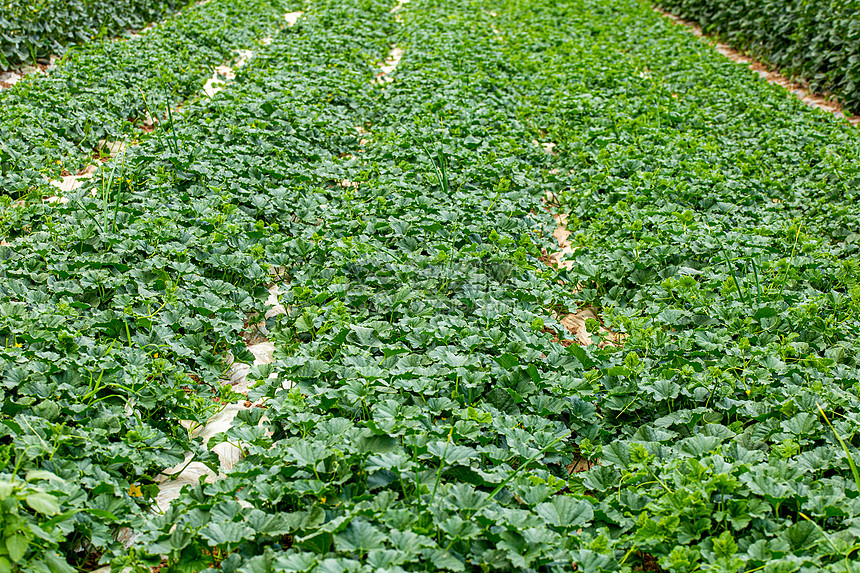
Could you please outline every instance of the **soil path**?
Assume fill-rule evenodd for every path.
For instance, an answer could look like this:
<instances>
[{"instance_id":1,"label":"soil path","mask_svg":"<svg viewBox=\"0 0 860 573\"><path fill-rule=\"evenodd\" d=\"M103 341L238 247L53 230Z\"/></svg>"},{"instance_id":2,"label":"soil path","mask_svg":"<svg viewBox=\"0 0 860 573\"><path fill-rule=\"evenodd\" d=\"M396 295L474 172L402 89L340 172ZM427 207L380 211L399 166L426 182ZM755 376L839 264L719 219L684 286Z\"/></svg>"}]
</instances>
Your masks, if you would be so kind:
<instances>
[{"instance_id":1,"label":"soil path","mask_svg":"<svg viewBox=\"0 0 860 573\"><path fill-rule=\"evenodd\" d=\"M834 100L832 94L823 94L810 91L806 85L793 81L774 70L771 66L750 57L704 33L701 27L697 23L685 20L654 6L654 10L677 25L684 27L694 35L704 41L713 45L716 51L733 61L746 64L762 78L767 82L778 85L789 91L808 106L829 112L840 118L844 118L853 125L857 126L860 122L860 116L852 116L846 113L841 103Z\"/></svg>"}]
</instances>

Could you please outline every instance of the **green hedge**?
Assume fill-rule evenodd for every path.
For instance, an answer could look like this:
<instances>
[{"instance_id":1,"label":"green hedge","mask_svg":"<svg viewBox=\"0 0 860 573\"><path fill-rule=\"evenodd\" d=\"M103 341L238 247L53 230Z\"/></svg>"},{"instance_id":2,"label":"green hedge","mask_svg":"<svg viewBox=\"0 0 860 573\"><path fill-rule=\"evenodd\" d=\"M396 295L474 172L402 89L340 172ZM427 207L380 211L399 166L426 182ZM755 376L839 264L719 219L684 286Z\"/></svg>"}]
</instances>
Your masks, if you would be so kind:
<instances>
[{"instance_id":1,"label":"green hedge","mask_svg":"<svg viewBox=\"0 0 860 573\"><path fill-rule=\"evenodd\" d=\"M108 2L101 0L0 0L0 67L7 68L51 54L62 54L68 45L117 34L126 29L140 27L188 4L190 0L115 0Z\"/></svg>"},{"instance_id":2,"label":"green hedge","mask_svg":"<svg viewBox=\"0 0 860 573\"><path fill-rule=\"evenodd\" d=\"M774 65L790 76L806 80L815 91L830 91L839 97L851 111L857 112L860 108L860 0L656 0L655 4L681 17L700 23L706 33L716 34L733 46Z\"/></svg>"}]
</instances>

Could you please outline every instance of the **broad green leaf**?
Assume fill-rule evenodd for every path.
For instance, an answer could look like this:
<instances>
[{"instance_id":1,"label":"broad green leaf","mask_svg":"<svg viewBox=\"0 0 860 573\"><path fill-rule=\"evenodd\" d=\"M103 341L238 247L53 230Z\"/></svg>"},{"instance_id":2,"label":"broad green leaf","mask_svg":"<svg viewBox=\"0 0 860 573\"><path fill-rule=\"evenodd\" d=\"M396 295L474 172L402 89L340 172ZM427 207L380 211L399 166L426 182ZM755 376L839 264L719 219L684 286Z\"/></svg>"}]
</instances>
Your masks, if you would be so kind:
<instances>
[{"instance_id":1,"label":"broad green leaf","mask_svg":"<svg viewBox=\"0 0 860 573\"><path fill-rule=\"evenodd\" d=\"M800 521L787 528L786 535L793 551L799 551L808 548L817 542L820 537L820 533L813 523L806 521Z\"/></svg>"},{"instance_id":2,"label":"broad green leaf","mask_svg":"<svg viewBox=\"0 0 860 573\"><path fill-rule=\"evenodd\" d=\"M12 562L19 562L24 556L26 554L29 543L26 536L20 533L15 533L5 538L5 545Z\"/></svg>"},{"instance_id":3,"label":"broad green leaf","mask_svg":"<svg viewBox=\"0 0 860 573\"><path fill-rule=\"evenodd\" d=\"M347 341L351 342L360 346L372 348L377 348L382 345L377 337L376 333L372 328L356 325L352 325L350 328L350 332L347 336Z\"/></svg>"},{"instance_id":4,"label":"broad green leaf","mask_svg":"<svg viewBox=\"0 0 860 573\"><path fill-rule=\"evenodd\" d=\"M422 552L422 558L427 562L432 563L433 567L440 570L460 572L465 570L464 564L458 559L446 551L439 549L424 549Z\"/></svg>"},{"instance_id":5,"label":"broad green leaf","mask_svg":"<svg viewBox=\"0 0 860 573\"><path fill-rule=\"evenodd\" d=\"M47 551L44 555L44 559L46 562L51 573L75 573L75 568L68 564L69 563L54 551Z\"/></svg>"},{"instance_id":6,"label":"broad green leaf","mask_svg":"<svg viewBox=\"0 0 860 573\"><path fill-rule=\"evenodd\" d=\"M338 548L348 551L355 551L363 554L373 549L381 548L385 539L384 534L364 520L354 519L342 533L338 533L335 537L335 542Z\"/></svg>"},{"instance_id":7,"label":"broad green leaf","mask_svg":"<svg viewBox=\"0 0 860 573\"><path fill-rule=\"evenodd\" d=\"M26 496L26 502L34 510L47 515L54 515L59 513L59 504L56 498L52 495L41 492L34 492Z\"/></svg>"},{"instance_id":8,"label":"broad green leaf","mask_svg":"<svg viewBox=\"0 0 860 573\"><path fill-rule=\"evenodd\" d=\"M534 510L549 523L555 526L564 528L581 527L587 524L594 516L593 510L589 502L569 496L554 496L551 501L538 504Z\"/></svg>"},{"instance_id":9,"label":"broad green leaf","mask_svg":"<svg viewBox=\"0 0 860 573\"><path fill-rule=\"evenodd\" d=\"M204 527L200 532L201 537L209 542L209 546L234 545L252 539L255 533L249 528L240 523L220 521L222 522L211 523Z\"/></svg>"}]
</instances>

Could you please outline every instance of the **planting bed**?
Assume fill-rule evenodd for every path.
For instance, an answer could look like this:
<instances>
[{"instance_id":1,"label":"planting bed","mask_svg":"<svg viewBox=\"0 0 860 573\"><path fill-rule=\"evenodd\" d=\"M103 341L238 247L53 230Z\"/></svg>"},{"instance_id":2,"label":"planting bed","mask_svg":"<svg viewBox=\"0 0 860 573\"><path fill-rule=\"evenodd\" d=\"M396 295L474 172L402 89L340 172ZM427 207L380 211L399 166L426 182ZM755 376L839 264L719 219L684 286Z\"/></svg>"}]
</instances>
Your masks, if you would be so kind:
<instances>
[{"instance_id":1,"label":"planting bed","mask_svg":"<svg viewBox=\"0 0 860 573\"><path fill-rule=\"evenodd\" d=\"M75 571L111 564L117 570L261 572L276 571L856 571L860 517L858 366L860 136L848 123L813 109L670 24L638 0L537 0L533 2L332 0L323 4L262 0L211 0L128 42L91 43L44 77L31 77L0 94L3 209L0 281L2 397L0 511L5 537L0 570ZM64 192L51 183L85 170L95 159L101 168ZM219 90L207 80L218 65L237 60Z\"/></svg>"},{"instance_id":2,"label":"planting bed","mask_svg":"<svg viewBox=\"0 0 860 573\"><path fill-rule=\"evenodd\" d=\"M859 0L824 0L813 2L802 0L738 0L731 2L712 0L656 0L655 4L675 14L698 23L709 33L717 35L736 48L776 66L787 75L809 84L814 91L826 90L833 93L852 111L857 112L860 107L860 8Z\"/></svg>"},{"instance_id":3,"label":"planting bed","mask_svg":"<svg viewBox=\"0 0 860 573\"><path fill-rule=\"evenodd\" d=\"M94 0L6 0L0 7L0 29L4 30L0 38L0 70L27 62L35 64L38 59L62 53L71 45L121 33L128 30L141 28L145 25L189 4L190 0L115 0L107 3Z\"/></svg>"}]
</instances>

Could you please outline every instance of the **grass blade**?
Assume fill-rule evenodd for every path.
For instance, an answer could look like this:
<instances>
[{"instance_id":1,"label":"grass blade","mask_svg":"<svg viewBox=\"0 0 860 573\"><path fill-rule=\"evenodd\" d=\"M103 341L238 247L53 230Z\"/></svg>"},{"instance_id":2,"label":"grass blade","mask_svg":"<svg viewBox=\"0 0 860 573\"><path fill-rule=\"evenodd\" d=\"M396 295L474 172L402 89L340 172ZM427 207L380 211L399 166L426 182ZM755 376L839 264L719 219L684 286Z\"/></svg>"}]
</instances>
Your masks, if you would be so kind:
<instances>
[{"instance_id":1,"label":"grass blade","mask_svg":"<svg viewBox=\"0 0 860 573\"><path fill-rule=\"evenodd\" d=\"M860 473L848 448L846 443L836 430L828 418L820 405L816 404L817 408L827 424L833 432L840 444L846 456L853 475L853 477L859 492L860 490Z\"/></svg>"}]
</instances>

